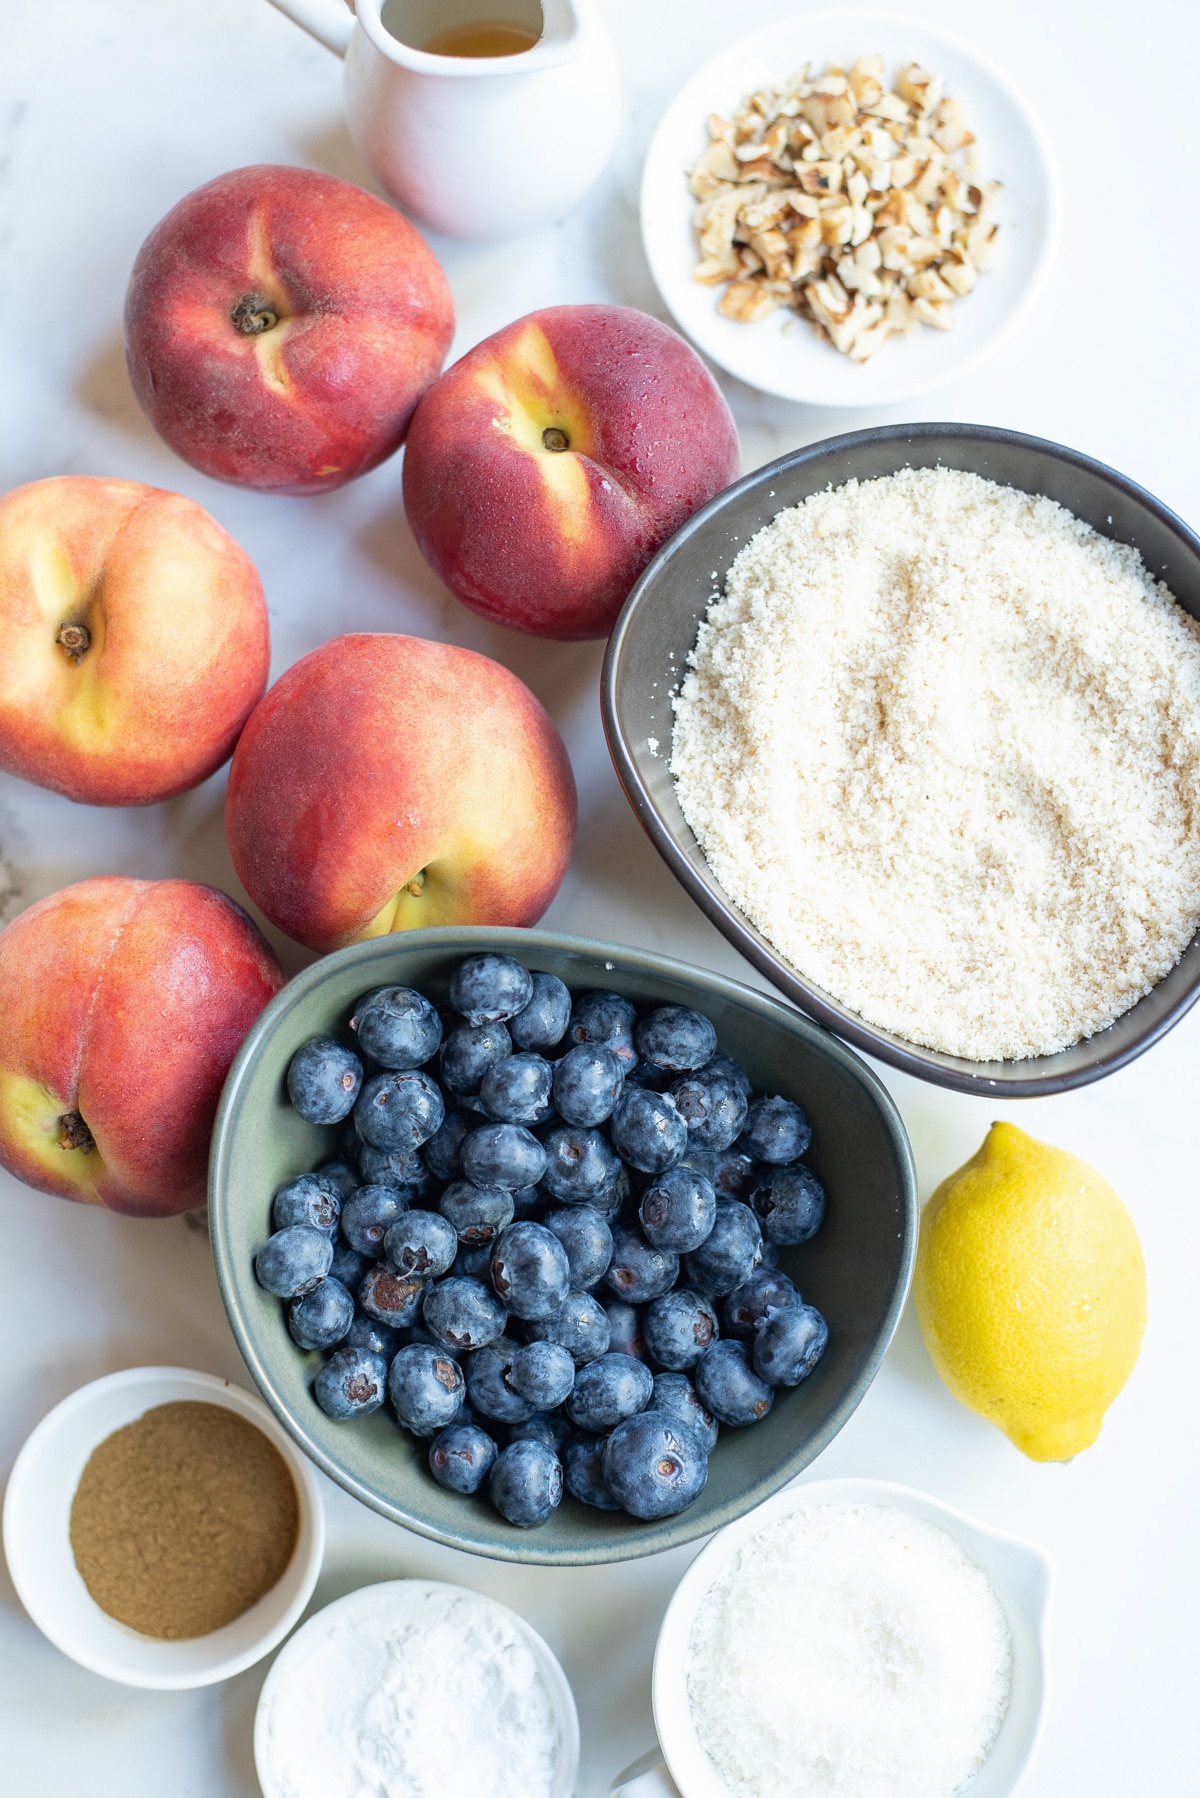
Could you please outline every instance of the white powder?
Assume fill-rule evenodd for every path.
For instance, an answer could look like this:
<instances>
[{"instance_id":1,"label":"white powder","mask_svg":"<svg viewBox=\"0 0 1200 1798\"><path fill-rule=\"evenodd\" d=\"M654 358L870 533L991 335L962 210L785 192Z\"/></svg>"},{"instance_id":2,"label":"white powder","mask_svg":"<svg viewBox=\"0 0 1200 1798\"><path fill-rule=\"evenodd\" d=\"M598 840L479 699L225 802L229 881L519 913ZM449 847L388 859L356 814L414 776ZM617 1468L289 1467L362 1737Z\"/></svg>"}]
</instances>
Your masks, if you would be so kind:
<instances>
[{"instance_id":1,"label":"white powder","mask_svg":"<svg viewBox=\"0 0 1200 1798\"><path fill-rule=\"evenodd\" d=\"M293 1666L270 1706L267 1738L274 1790L283 1798L485 1798L553 1798L562 1746L552 1701L532 1646L504 1608L477 1594L418 1589L405 1596L404 1609L376 1607L368 1614L335 1619Z\"/></svg>"},{"instance_id":2,"label":"white powder","mask_svg":"<svg viewBox=\"0 0 1200 1798\"><path fill-rule=\"evenodd\" d=\"M1175 965L1200 921L1200 630L1130 548L1108 541L1056 503L953 470L927 468L823 492L782 513L741 550L701 630L677 704L672 761L680 804L720 885L789 962L864 1019L915 1042L975 1060L1050 1054L1108 1026Z\"/></svg>"},{"instance_id":3,"label":"white powder","mask_svg":"<svg viewBox=\"0 0 1200 1798\"><path fill-rule=\"evenodd\" d=\"M692 1626L687 1673L689 1703L700 1740L733 1798L951 1798L977 1773L1004 1719L1011 1686L1011 1639L1007 1618L985 1575L945 1532L896 1508L831 1503L788 1516L754 1535L706 1595Z\"/></svg>"}]
</instances>

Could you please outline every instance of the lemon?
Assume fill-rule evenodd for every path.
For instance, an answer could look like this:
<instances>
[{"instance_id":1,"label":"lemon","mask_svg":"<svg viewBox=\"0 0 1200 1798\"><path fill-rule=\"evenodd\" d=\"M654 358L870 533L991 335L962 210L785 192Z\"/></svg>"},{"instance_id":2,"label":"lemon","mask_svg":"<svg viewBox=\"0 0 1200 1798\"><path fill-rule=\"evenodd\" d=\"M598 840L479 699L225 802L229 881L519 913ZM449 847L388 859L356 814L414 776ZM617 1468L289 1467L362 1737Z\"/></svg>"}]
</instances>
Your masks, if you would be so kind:
<instances>
[{"instance_id":1,"label":"lemon","mask_svg":"<svg viewBox=\"0 0 1200 1798\"><path fill-rule=\"evenodd\" d=\"M961 1402L996 1424L1030 1459L1065 1461L1095 1442L1105 1414L1136 1364L1146 1320L1145 1266L1134 1224L1119 1197L1097 1172L1073 1154L1038 1141L1009 1123L996 1122L978 1152L936 1189L923 1213L914 1281L914 1299L926 1344L942 1379Z\"/></svg>"}]
</instances>

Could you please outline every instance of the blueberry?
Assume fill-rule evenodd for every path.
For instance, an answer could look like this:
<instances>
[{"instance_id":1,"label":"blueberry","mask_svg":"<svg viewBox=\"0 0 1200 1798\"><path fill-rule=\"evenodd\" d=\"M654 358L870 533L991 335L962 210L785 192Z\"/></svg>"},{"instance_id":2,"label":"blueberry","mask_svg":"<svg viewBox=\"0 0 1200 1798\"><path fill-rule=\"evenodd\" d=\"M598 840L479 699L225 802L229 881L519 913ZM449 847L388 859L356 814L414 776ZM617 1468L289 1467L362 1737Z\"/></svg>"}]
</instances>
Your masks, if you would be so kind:
<instances>
[{"instance_id":1,"label":"blueberry","mask_svg":"<svg viewBox=\"0 0 1200 1798\"><path fill-rule=\"evenodd\" d=\"M581 1126L595 1126L605 1121L611 1114L623 1087L624 1066L614 1052L603 1044L581 1043L572 1048L554 1065L552 1090L554 1105L565 1123Z\"/></svg>"},{"instance_id":2,"label":"blueberry","mask_svg":"<svg viewBox=\"0 0 1200 1798\"><path fill-rule=\"evenodd\" d=\"M355 1126L364 1143L389 1151L418 1149L437 1130L444 1118L445 1106L441 1091L429 1074L419 1071L377 1073L364 1085L354 1109Z\"/></svg>"},{"instance_id":3,"label":"blueberry","mask_svg":"<svg viewBox=\"0 0 1200 1798\"><path fill-rule=\"evenodd\" d=\"M356 1163L353 1165L345 1159L336 1159L325 1164L318 1169L315 1176L319 1183L337 1195L339 1201L345 1201L361 1182Z\"/></svg>"},{"instance_id":4,"label":"blueberry","mask_svg":"<svg viewBox=\"0 0 1200 1798\"><path fill-rule=\"evenodd\" d=\"M751 1080L743 1068L730 1058L722 1054L716 1054L706 1065L705 1071L714 1075L721 1075L731 1080L747 1100L751 1098L753 1089Z\"/></svg>"},{"instance_id":5,"label":"blueberry","mask_svg":"<svg viewBox=\"0 0 1200 1798\"><path fill-rule=\"evenodd\" d=\"M683 1373L668 1371L655 1376L652 1395L646 1410L664 1411L689 1428L698 1436L708 1454L712 1453L718 1439L719 1427L714 1417L701 1400L691 1380Z\"/></svg>"},{"instance_id":6,"label":"blueberry","mask_svg":"<svg viewBox=\"0 0 1200 1798\"><path fill-rule=\"evenodd\" d=\"M456 969L451 978L449 996L451 1005L473 1026L488 1023L504 1022L525 1008L533 997L533 979L528 970L513 957L492 953L483 953L466 958Z\"/></svg>"},{"instance_id":7,"label":"blueberry","mask_svg":"<svg viewBox=\"0 0 1200 1798\"><path fill-rule=\"evenodd\" d=\"M631 1217L636 1214L636 1202L633 1192L631 1172L623 1162L617 1161L615 1178L612 1183L604 1192L587 1202L590 1207L598 1212L611 1227L617 1219L627 1214Z\"/></svg>"},{"instance_id":8,"label":"blueberry","mask_svg":"<svg viewBox=\"0 0 1200 1798\"><path fill-rule=\"evenodd\" d=\"M808 1377L824 1352L828 1339L828 1328L821 1313L808 1304L794 1304L771 1310L759 1329L754 1341L752 1355L755 1371L771 1386L795 1386Z\"/></svg>"},{"instance_id":9,"label":"blueberry","mask_svg":"<svg viewBox=\"0 0 1200 1798\"><path fill-rule=\"evenodd\" d=\"M546 1149L524 1126L502 1123L489 1123L474 1131L464 1141L460 1151L463 1174L477 1186L501 1187L510 1190L538 1183L546 1167Z\"/></svg>"},{"instance_id":10,"label":"blueberry","mask_svg":"<svg viewBox=\"0 0 1200 1798\"><path fill-rule=\"evenodd\" d=\"M399 1189L378 1185L368 1185L361 1188L343 1205L341 1219L342 1233L348 1243L361 1254L376 1258L382 1254L386 1231L408 1207L408 1200Z\"/></svg>"},{"instance_id":11,"label":"blueberry","mask_svg":"<svg viewBox=\"0 0 1200 1798\"><path fill-rule=\"evenodd\" d=\"M638 1022L635 1032L635 1045L640 1056L657 1066L675 1073L683 1073L701 1068L716 1052L716 1031L710 1020L694 1009L680 1006L661 1006Z\"/></svg>"},{"instance_id":12,"label":"blueberry","mask_svg":"<svg viewBox=\"0 0 1200 1798\"><path fill-rule=\"evenodd\" d=\"M624 1091L615 1108L610 1123L612 1143L619 1156L634 1168L647 1173L659 1173L671 1168L683 1158L687 1145L687 1125L669 1094L656 1093L635 1087Z\"/></svg>"},{"instance_id":13,"label":"blueberry","mask_svg":"<svg viewBox=\"0 0 1200 1798\"><path fill-rule=\"evenodd\" d=\"M399 1421L419 1437L433 1437L454 1420L462 1405L466 1390L463 1372L455 1360L434 1347L413 1343L402 1348L392 1360L387 1377L388 1396Z\"/></svg>"},{"instance_id":14,"label":"blueberry","mask_svg":"<svg viewBox=\"0 0 1200 1798\"><path fill-rule=\"evenodd\" d=\"M509 1225L497 1239L490 1264L491 1284L501 1301L511 1313L523 1319L537 1320L549 1317L562 1305L570 1288L570 1270L566 1251L556 1235L535 1222L527 1220Z\"/></svg>"},{"instance_id":15,"label":"blueberry","mask_svg":"<svg viewBox=\"0 0 1200 1798\"><path fill-rule=\"evenodd\" d=\"M359 1349L383 1357L388 1363L402 1345L402 1338L399 1330L378 1322L363 1313L357 1313L343 1337L342 1347Z\"/></svg>"},{"instance_id":16,"label":"blueberry","mask_svg":"<svg viewBox=\"0 0 1200 1798\"><path fill-rule=\"evenodd\" d=\"M745 1125L738 1145L749 1157L773 1164L790 1163L805 1153L811 1141L812 1131L808 1118L799 1106L779 1096L758 1099L750 1104Z\"/></svg>"},{"instance_id":17,"label":"blueberry","mask_svg":"<svg viewBox=\"0 0 1200 1798\"><path fill-rule=\"evenodd\" d=\"M616 1297L632 1305L642 1305L661 1296L672 1288L679 1276L680 1258L671 1252L653 1247L636 1227L618 1225L613 1232L613 1252L610 1265L604 1277L604 1284Z\"/></svg>"},{"instance_id":18,"label":"blueberry","mask_svg":"<svg viewBox=\"0 0 1200 1798\"><path fill-rule=\"evenodd\" d=\"M359 1154L359 1166L363 1184L388 1186L402 1192L410 1202L424 1196L431 1188L431 1179L422 1151L387 1151L364 1143Z\"/></svg>"},{"instance_id":19,"label":"blueberry","mask_svg":"<svg viewBox=\"0 0 1200 1798\"><path fill-rule=\"evenodd\" d=\"M542 1138L547 1161L540 1182L554 1198L565 1204L591 1204L608 1190L617 1176L619 1163L608 1141L597 1129L563 1124L552 1129Z\"/></svg>"},{"instance_id":20,"label":"blueberry","mask_svg":"<svg viewBox=\"0 0 1200 1798\"><path fill-rule=\"evenodd\" d=\"M305 1294L292 1300L288 1307L287 1326L292 1339L304 1350L329 1349L342 1341L354 1318L354 1298L339 1280L327 1277Z\"/></svg>"},{"instance_id":21,"label":"blueberry","mask_svg":"<svg viewBox=\"0 0 1200 1798\"><path fill-rule=\"evenodd\" d=\"M345 1421L366 1415L381 1407L385 1394L387 1364L383 1357L360 1348L347 1346L336 1350L319 1370L313 1385L314 1396L321 1409L334 1421Z\"/></svg>"},{"instance_id":22,"label":"blueberry","mask_svg":"<svg viewBox=\"0 0 1200 1798\"><path fill-rule=\"evenodd\" d=\"M363 1081L363 1065L354 1053L331 1038L314 1038L302 1045L292 1057L287 1070L287 1089L293 1108L307 1122L322 1125L335 1124L348 1116L353 1108Z\"/></svg>"},{"instance_id":23,"label":"blueberry","mask_svg":"<svg viewBox=\"0 0 1200 1798\"><path fill-rule=\"evenodd\" d=\"M608 1489L626 1512L648 1522L676 1514L692 1503L705 1486L708 1472L708 1457L698 1436L660 1409L630 1417L614 1429L603 1451L602 1472Z\"/></svg>"},{"instance_id":24,"label":"blueberry","mask_svg":"<svg viewBox=\"0 0 1200 1798\"><path fill-rule=\"evenodd\" d=\"M422 1301L430 1283L419 1277L396 1274L382 1262L376 1262L368 1271L359 1286L357 1296L359 1307L374 1321L397 1329L409 1324L420 1314Z\"/></svg>"},{"instance_id":25,"label":"blueberry","mask_svg":"<svg viewBox=\"0 0 1200 1798\"><path fill-rule=\"evenodd\" d=\"M477 1094L488 1071L512 1055L512 1041L503 1024L484 1024L477 1026L463 1025L453 1030L444 1040L441 1051L440 1068L442 1082L449 1092L457 1096Z\"/></svg>"},{"instance_id":26,"label":"blueberry","mask_svg":"<svg viewBox=\"0 0 1200 1798\"><path fill-rule=\"evenodd\" d=\"M649 1369L644 1362L628 1354L609 1352L591 1361L577 1371L574 1389L566 1404L567 1415L579 1429L596 1433L604 1433L626 1418L644 1409L651 1395L653 1380Z\"/></svg>"},{"instance_id":27,"label":"blueberry","mask_svg":"<svg viewBox=\"0 0 1200 1798\"><path fill-rule=\"evenodd\" d=\"M566 1490L579 1501L598 1509L615 1512L622 1508L609 1492L604 1480L602 1468L603 1456L607 1438L601 1435L582 1433L575 1436L566 1447L562 1455Z\"/></svg>"},{"instance_id":28,"label":"blueberry","mask_svg":"<svg viewBox=\"0 0 1200 1798\"><path fill-rule=\"evenodd\" d=\"M608 1326L609 1347L614 1351L644 1359L646 1352L643 1334L642 1313L632 1305L624 1302L612 1302L605 1307L605 1314Z\"/></svg>"},{"instance_id":29,"label":"blueberry","mask_svg":"<svg viewBox=\"0 0 1200 1798\"><path fill-rule=\"evenodd\" d=\"M475 1424L455 1422L443 1429L434 1439L429 1452L430 1470L437 1483L445 1489L464 1496L474 1493L485 1481L498 1454L498 1448L492 1437Z\"/></svg>"},{"instance_id":30,"label":"blueberry","mask_svg":"<svg viewBox=\"0 0 1200 1798\"><path fill-rule=\"evenodd\" d=\"M726 1296L747 1279L762 1258L762 1239L758 1221L749 1207L739 1201L718 1201L713 1228L703 1244L684 1258L684 1270L687 1281L708 1297Z\"/></svg>"},{"instance_id":31,"label":"blueberry","mask_svg":"<svg viewBox=\"0 0 1200 1798\"><path fill-rule=\"evenodd\" d=\"M461 1173L461 1145L466 1136L477 1126L477 1118L462 1109L455 1109L447 1112L440 1127L424 1146L423 1155L428 1168L436 1178L447 1181L458 1178Z\"/></svg>"},{"instance_id":32,"label":"blueberry","mask_svg":"<svg viewBox=\"0 0 1200 1798\"><path fill-rule=\"evenodd\" d=\"M705 1149L718 1153L726 1151L737 1139L745 1123L748 1111L747 1099L737 1084L726 1074L714 1071L711 1063L699 1071L682 1075L671 1085L670 1092L688 1127L688 1147Z\"/></svg>"},{"instance_id":33,"label":"blueberry","mask_svg":"<svg viewBox=\"0 0 1200 1798\"><path fill-rule=\"evenodd\" d=\"M463 1276L478 1280L486 1284L490 1282L490 1266L493 1244L489 1241L479 1243L460 1243L451 1271L455 1277Z\"/></svg>"},{"instance_id":34,"label":"blueberry","mask_svg":"<svg viewBox=\"0 0 1200 1798\"><path fill-rule=\"evenodd\" d=\"M437 1283L426 1292L422 1312L425 1323L439 1341L449 1347L465 1350L477 1349L494 1341L503 1333L507 1320L505 1309L482 1282L468 1278L452 1276Z\"/></svg>"},{"instance_id":35,"label":"blueberry","mask_svg":"<svg viewBox=\"0 0 1200 1798\"><path fill-rule=\"evenodd\" d=\"M646 1349L651 1358L664 1368L673 1371L681 1371L693 1367L703 1352L720 1334L717 1315L711 1303L703 1295L684 1287L666 1293L647 1307L643 1320L643 1332Z\"/></svg>"},{"instance_id":36,"label":"blueberry","mask_svg":"<svg viewBox=\"0 0 1200 1798\"><path fill-rule=\"evenodd\" d=\"M734 1339L725 1339L712 1344L699 1359L693 1376L697 1392L703 1403L720 1422L739 1427L751 1425L767 1415L773 1403L773 1391L753 1369L748 1344Z\"/></svg>"},{"instance_id":37,"label":"blueberry","mask_svg":"<svg viewBox=\"0 0 1200 1798\"><path fill-rule=\"evenodd\" d=\"M446 1187L439 1200L439 1212L455 1229L460 1243L471 1245L490 1244L512 1220L514 1208L512 1191L497 1187L482 1188L463 1178Z\"/></svg>"},{"instance_id":38,"label":"blueberry","mask_svg":"<svg viewBox=\"0 0 1200 1798\"><path fill-rule=\"evenodd\" d=\"M341 1199L331 1184L326 1184L314 1174L303 1174L281 1186L273 1198L271 1216L276 1231L299 1225L306 1225L332 1236L336 1232L341 1209Z\"/></svg>"},{"instance_id":39,"label":"blueberry","mask_svg":"<svg viewBox=\"0 0 1200 1798\"><path fill-rule=\"evenodd\" d=\"M746 1200L759 1172L754 1163L735 1149L714 1152L693 1148L690 1144L681 1164L705 1175L711 1182L718 1198Z\"/></svg>"},{"instance_id":40,"label":"blueberry","mask_svg":"<svg viewBox=\"0 0 1200 1798\"><path fill-rule=\"evenodd\" d=\"M540 1186L532 1185L515 1189L511 1194L513 1202L513 1217L518 1220L529 1219L540 1221L549 1204L549 1200Z\"/></svg>"},{"instance_id":41,"label":"blueberry","mask_svg":"<svg viewBox=\"0 0 1200 1798\"><path fill-rule=\"evenodd\" d=\"M540 1411L551 1411L563 1403L573 1389L575 1378L574 1359L562 1345L546 1341L535 1341L519 1348L513 1357L508 1379L510 1387Z\"/></svg>"},{"instance_id":42,"label":"blueberry","mask_svg":"<svg viewBox=\"0 0 1200 1798\"><path fill-rule=\"evenodd\" d=\"M610 1326L607 1312L589 1292L569 1291L562 1305L548 1318L527 1323L525 1334L530 1341L553 1341L568 1349L578 1367L604 1354L610 1345Z\"/></svg>"},{"instance_id":43,"label":"blueberry","mask_svg":"<svg viewBox=\"0 0 1200 1798\"><path fill-rule=\"evenodd\" d=\"M690 1251L699 1247L709 1235L715 1221L717 1201L713 1186L705 1176L693 1169L677 1166L651 1180L643 1192L639 1212L642 1228L652 1247L677 1253Z\"/></svg>"},{"instance_id":44,"label":"blueberry","mask_svg":"<svg viewBox=\"0 0 1200 1798\"><path fill-rule=\"evenodd\" d=\"M597 991L583 994L573 1006L567 1033L572 1044L591 1043L604 1045L611 1049L627 1070L635 1065L638 1058L633 1037L636 1014L635 1008L629 1001L614 993Z\"/></svg>"},{"instance_id":45,"label":"blueberry","mask_svg":"<svg viewBox=\"0 0 1200 1798\"><path fill-rule=\"evenodd\" d=\"M349 1023L365 1054L384 1069L406 1071L421 1067L433 1057L442 1042L443 1028L441 1020L431 1003L418 992L402 986L376 988L361 998Z\"/></svg>"},{"instance_id":46,"label":"blueberry","mask_svg":"<svg viewBox=\"0 0 1200 1798\"><path fill-rule=\"evenodd\" d=\"M485 1115L494 1122L516 1125L529 1125L544 1121L553 1114L550 1102L553 1071L549 1062L539 1055L530 1052L512 1055L489 1069L482 1080L479 1096Z\"/></svg>"},{"instance_id":47,"label":"blueberry","mask_svg":"<svg viewBox=\"0 0 1200 1798\"><path fill-rule=\"evenodd\" d=\"M465 1372L469 1401L475 1410L486 1417L507 1423L521 1423L530 1418L540 1407L524 1398L511 1384L510 1375L515 1357L521 1346L506 1336L476 1350L465 1358Z\"/></svg>"},{"instance_id":48,"label":"blueberry","mask_svg":"<svg viewBox=\"0 0 1200 1798\"><path fill-rule=\"evenodd\" d=\"M372 1257L367 1257L344 1241L336 1240L334 1246L333 1257L329 1272L330 1276L340 1280L351 1292L356 1291L363 1276L371 1265Z\"/></svg>"},{"instance_id":49,"label":"blueberry","mask_svg":"<svg viewBox=\"0 0 1200 1798\"><path fill-rule=\"evenodd\" d=\"M593 1206L577 1206L550 1210L542 1219L544 1226L558 1237L567 1255L571 1286L578 1289L586 1289L596 1284L607 1270L612 1258L613 1240L611 1228L601 1213Z\"/></svg>"},{"instance_id":50,"label":"blueberry","mask_svg":"<svg viewBox=\"0 0 1200 1798\"><path fill-rule=\"evenodd\" d=\"M495 1507L507 1521L520 1528L535 1527L544 1523L561 1501L563 1486L563 1471L557 1456L542 1443L534 1440L520 1440L510 1444L498 1457L492 1468L489 1480L489 1492Z\"/></svg>"},{"instance_id":51,"label":"blueberry","mask_svg":"<svg viewBox=\"0 0 1200 1798\"><path fill-rule=\"evenodd\" d=\"M521 1440L539 1440L561 1457L564 1444L573 1433L573 1428L562 1410L535 1412L523 1422L509 1426L507 1439L511 1442Z\"/></svg>"},{"instance_id":52,"label":"blueberry","mask_svg":"<svg viewBox=\"0 0 1200 1798\"><path fill-rule=\"evenodd\" d=\"M749 1202L760 1221L764 1236L779 1247L804 1243L815 1234L823 1221L826 1207L826 1195L822 1184L808 1168L800 1166L769 1167L751 1190Z\"/></svg>"},{"instance_id":53,"label":"blueberry","mask_svg":"<svg viewBox=\"0 0 1200 1798\"><path fill-rule=\"evenodd\" d=\"M440 1340L427 1325L422 1314L418 1314L399 1334L400 1339L393 1350L393 1354L406 1343L416 1343L439 1348L444 1353L455 1359L460 1359L463 1351L456 1347L450 1346Z\"/></svg>"},{"instance_id":54,"label":"blueberry","mask_svg":"<svg viewBox=\"0 0 1200 1798\"><path fill-rule=\"evenodd\" d=\"M328 1233L300 1223L277 1231L259 1249L255 1258L255 1271L259 1284L281 1299L300 1297L314 1288L328 1273L333 1259L333 1246Z\"/></svg>"},{"instance_id":55,"label":"blueberry","mask_svg":"<svg viewBox=\"0 0 1200 1798\"><path fill-rule=\"evenodd\" d=\"M453 1264L458 1250L457 1235L452 1225L440 1214L422 1210L410 1209L402 1214L389 1228L384 1237L383 1252L389 1266L395 1273L436 1279L447 1272Z\"/></svg>"},{"instance_id":56,"label":"blueberry","mask_svg":"<svg viewBox=\"0 0 1200 1798\"><path fill-rule=\"evenodd\" d=\"M721 1310L724 1334L750 1342L771 1309L799 1303L799 1295L792 1281L779 1270L760 1266L753 1271L748 1278L725 1298Z\"/></svg>"},{"instance_id":57,"label":"blueberry","mask_svg":"<svg viewBox=\"0 0 1200 1798\"><path fill-rule=\"evenodd\" d=\"M564 983L552 974L533 972L532 977L532 997L524 1009L513 1016L508 1025L513 1043L522 1050L544 1050L556 1047L561 1041L567 1029L571 1012L571 996Z\"/></svg>"}]
</instances>

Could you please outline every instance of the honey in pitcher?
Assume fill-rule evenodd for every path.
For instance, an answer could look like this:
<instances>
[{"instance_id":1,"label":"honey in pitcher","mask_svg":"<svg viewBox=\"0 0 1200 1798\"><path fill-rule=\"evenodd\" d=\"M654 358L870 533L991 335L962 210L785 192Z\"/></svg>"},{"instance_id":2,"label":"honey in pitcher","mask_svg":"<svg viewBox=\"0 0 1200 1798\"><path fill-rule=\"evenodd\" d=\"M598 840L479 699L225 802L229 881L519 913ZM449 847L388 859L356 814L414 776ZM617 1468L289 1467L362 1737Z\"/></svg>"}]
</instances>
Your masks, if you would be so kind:
<instances>
[{"instance_id":1,"label":"honey in pitcher","mask_svg":"<svg viewBox=\"0 0 1200 1798\"><path fill-rule=\"evenodd\" d=\"M421 46L427 53L455 57L489 58L522 54L533 48L539 40L539 35L523 25L499 21L486 20L463 24L444 30Z\"/></svg>"}]
</instances>

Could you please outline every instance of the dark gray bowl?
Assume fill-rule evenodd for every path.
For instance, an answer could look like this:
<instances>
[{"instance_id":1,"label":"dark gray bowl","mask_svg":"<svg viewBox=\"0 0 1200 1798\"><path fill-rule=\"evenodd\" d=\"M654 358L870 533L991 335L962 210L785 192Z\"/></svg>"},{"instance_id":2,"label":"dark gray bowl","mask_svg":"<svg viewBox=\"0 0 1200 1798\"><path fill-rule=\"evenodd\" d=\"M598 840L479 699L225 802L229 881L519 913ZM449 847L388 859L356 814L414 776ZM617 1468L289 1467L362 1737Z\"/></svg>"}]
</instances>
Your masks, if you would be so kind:
<instances>
[{"instance_id":1,"label":"dark gray bowl","mask_svg":"<svg viewBox=\"0 0 1200 1798\"><path fill-rule=\"evenodd\" d=\"M743 955L796 1004L856 1046L907 1073L956 1090L1013 1098L1053 1093L1096 1081L1136 1058L1173 1027L1200 996L1200 939L1193 939L1177 966L1149 993L1105 1031L1059 1054L1020 1061L975 1062L930 1050L869 1024L785 962L719 886L679 806L669 768L673 721L671 705L712 595L744 543L780 512L827 486L887 475L905 467L948 466L1055 499L1104 535L1135 547L1187 611L1200 618L1200 538L1151 494L1107 466L1061 445L1013 432L976 425L930 423L863 430L812 444L750 474L702 509L659 552L630 594L608 645L602 679L602 710L609 749L625 792L655 846L691 897Z\"/></svg>"},{"instance_id":2,"label":"dark gray bowl","mask_svg":"<svg viewBox=\"0 0 1200 1798\"><path fill-rule=\"evenodd\" d=\"M210 1169L210 1226L219 1284L238 1345L261 1394L302 1449L347 1490L391 1519L454 1547L520 1563L585 1564L637 1557L694 1540L740 1516L796 1475L828 1444L864 1397L891 1338L907 1293L916 1241L916 1190L908 1139L891 1099L863 1062L829 1034L781 1003L726 979L648 952L533 930L446 928L388 936L339 951L302 972L269 1004L248 1036L228 1077L217 1119ZM335 1132L304 1124L287 1103L283 1077L290 1057L304 1039L345 1027L358 996L375 985L402 982L445 997L451 969L463 955L487 948L513 953L533 968L558 974L574 991L602 987L641 1001L693 1004L715 1021L721 1049L743 1063L756 1085L802 1102L814 1125L810 1163L829 1190L829 1215L814 1241L786 1253L783 1264L830 1324L829 1350L805 1385L780 1394L768 1419L746 1431L722 1431L704 1494L683 1514L653 1525L593 1510L567 1497L547 1525L527 1533L506 1525L483 1495L465 1499L441 1490L430 1477L423 1449L383 1412L343 1426L332 1422L317 1407L308 1389L322 1357L298 1351L285 1330L283 1307L255 1283L252 1256L268 1233L270 1200L278 1185L333 1153Z\"/></svg>"}]
</instances>

